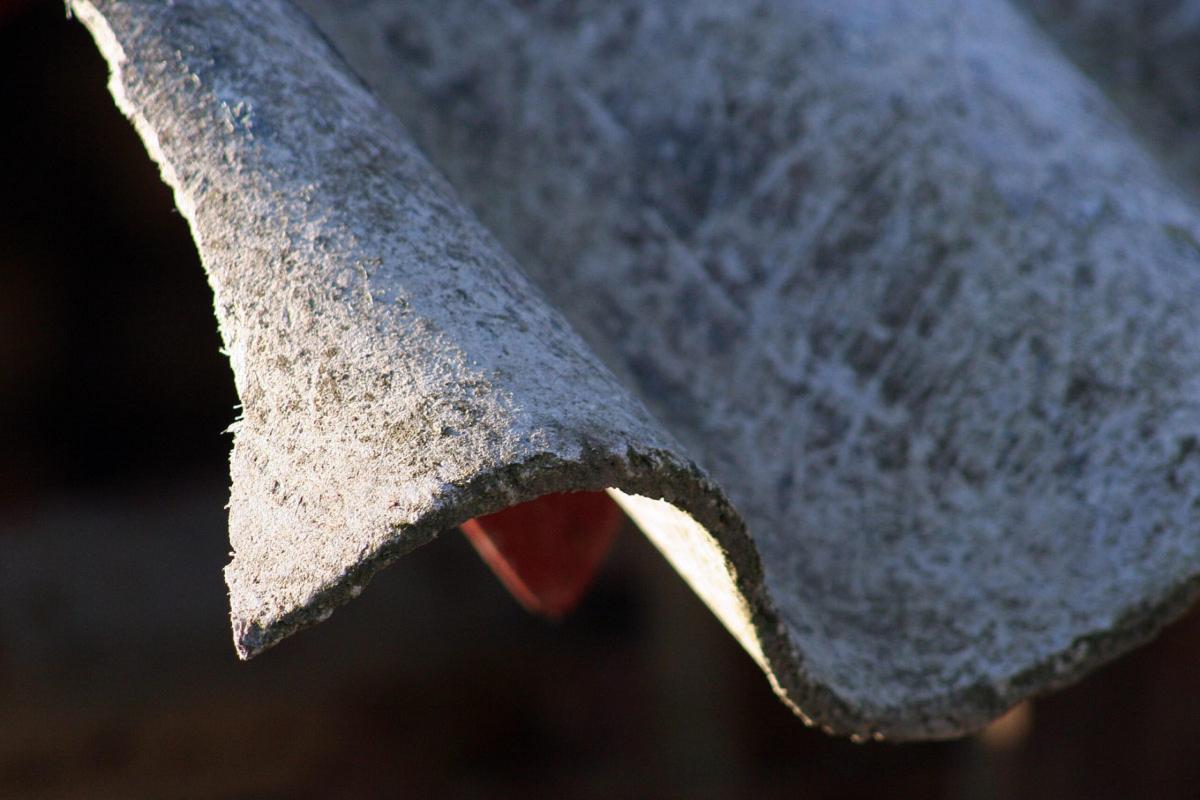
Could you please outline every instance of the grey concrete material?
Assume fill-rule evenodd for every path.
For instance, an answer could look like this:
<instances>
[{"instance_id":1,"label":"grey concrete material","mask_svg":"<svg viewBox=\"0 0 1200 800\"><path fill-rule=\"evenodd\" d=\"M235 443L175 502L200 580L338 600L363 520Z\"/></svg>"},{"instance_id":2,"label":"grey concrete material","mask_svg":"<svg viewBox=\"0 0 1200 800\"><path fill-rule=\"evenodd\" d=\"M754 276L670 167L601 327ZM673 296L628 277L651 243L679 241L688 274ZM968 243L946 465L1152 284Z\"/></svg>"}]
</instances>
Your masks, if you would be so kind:
<instances>
[{"instance_id":1,"label":"grey concrete material","mask_svg":"<svg viewBox=\"0 0 1200 800\"><path fill-rule=\"evenodd\" d=\"M674 501L708 524L744 540L741 567L753 571L755 555L721 493L682 455L677 445L587 349L417 151L392 118L347 70L306 18L286 3L160 2L78 2L70 7L91 31L112 68L111 91L140 133L189 223L215 294L215 307L243 406L231 459L230 536L234 558L227 568L235 645L248 658L357 594L376 569L456 523L552 491L614 487Z\"/></svg>"},{"instance_id":2,"label":"grey concrete material","mask_svg":"<svg viewBox=\"0 0 1200 800\"><path fill-rule=\"evenodd\" d=\"M1200 254L1196 209L1144 151L1110 104L1028 23L1003 2L781 2L363 3L354 6L306 0L308 10L497 236L615 373L665 422L744 514L803 670L767 665L779 692L832 731L903 738L949 736L978 726L1022 697L1062 685L1153 634L1195 597L1198 564L1196 460ZM688 578L705 570L681 543L664 548Z\"/></svg>"},{"instance_id":3,"label":"grey concrete material","mask_svg":"<svg viewBox=\"0 0 1200 800\"><path fill-rule=\"evenodd\" d=\"M1194 190L1200 189L1200 2L1193 0L1022 0L1018 4L1044 27L1079 66L1105 89L1165 164Z\"/></svg>"},{"instance_id":4,"label":"grey concrete material","mask_svg":"<svg viewBox=\"0 0 1200 800\"><path fill-rule=\"evenodd\" d=\"M199 245L244 407L232 460L230 591L237 647L250 656L356 594L373 571L454 523L551 490L619 488L648 533L763 667L785 701L833 732L906 738L951 736L979 726L1022 697L1063 684L1152 634L1196 595L1197 475L1200 254L1196 209L1163 177L1100 95L1009 7L998 2L577 3L534 6L478 2L305 4L400 121L389 115L290 6L196 0L172 3L72 2L113 66L113 92L160 164ZM488 227L485 231L416 149L403 124Z\"/></svg>"}]
</instances>

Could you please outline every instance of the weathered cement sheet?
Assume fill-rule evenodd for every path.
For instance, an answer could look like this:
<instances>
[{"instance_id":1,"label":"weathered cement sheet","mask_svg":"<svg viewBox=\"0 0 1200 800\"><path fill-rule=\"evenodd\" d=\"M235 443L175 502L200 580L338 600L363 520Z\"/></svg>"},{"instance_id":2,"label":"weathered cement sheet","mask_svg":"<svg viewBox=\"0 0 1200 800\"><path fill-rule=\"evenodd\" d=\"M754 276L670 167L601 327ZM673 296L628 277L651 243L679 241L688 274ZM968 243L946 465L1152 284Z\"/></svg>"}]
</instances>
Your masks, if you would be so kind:
<instances>
[{"instance_id":1,"label":"weathered cement sheet","mask_svg":"<svg viewBox=\"0 0 1200 800\"><path fill-rule=\"evenodd\" d=\"M215 307L244 410L235 430L229 529L235 557L227 569L235 642L242 656L251 656L356 594L376 569L456 523L552 491L616 487L669 499L709 525L740 534L727 503L629 392L619 385L481 226L303 16L282 1L249 6L205 0L192 3L76 3L72 10L92 31L113 69L111 88L121 108L133 120L189 222L215 293ZM754 552L742 532L747 569L754 569Z\"/></svg>"},{"instance_id":2,"label":"weathered cement sheet","mask_svg":"<svg viewBox=\"0 0 1200 800\"><path fill-rule=\"evenodd\" d=\"M445 527L550 490L609 487L804 715L839 733L910 738L954 735L981 725L1024 696L1061 685L1150 635L1194 598L1199 563L1200 245L1195 206L1168 181L1107 102L1027 21L1002 2L668 2L304 4L396 118L391 116L288 5L196 2L73 4L114 66L113 90L161 165L198 240L245 408L234 448L229 578L238 646L249 655L353 596L376 568ZM421 147L487 227L486 232L416 150Z\"/></svg>"}]
</instances>

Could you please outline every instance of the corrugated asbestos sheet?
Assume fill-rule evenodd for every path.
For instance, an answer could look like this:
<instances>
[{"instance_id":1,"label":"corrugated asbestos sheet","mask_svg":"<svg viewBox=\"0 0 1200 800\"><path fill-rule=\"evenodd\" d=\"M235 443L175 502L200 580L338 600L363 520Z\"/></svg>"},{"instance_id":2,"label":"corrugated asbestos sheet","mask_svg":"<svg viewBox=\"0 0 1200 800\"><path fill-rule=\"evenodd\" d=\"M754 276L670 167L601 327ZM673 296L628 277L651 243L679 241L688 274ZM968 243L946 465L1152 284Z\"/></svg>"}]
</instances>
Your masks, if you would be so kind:
<instances>
[{"instance_id":1,"label":"corrugated asbestos sheet","mask_svg":"<svg viewBox=\"0 0 1200 800\"><path fill-rule=\"evenodd\" d=\"M1060 686L1149 637L1193 601L1200 569L1200 221L1197 209L1099 91L1026 19L1001 0L901 0L409 2L306 0L307 17L288 2L71 0L112 67L111 89L170 183L203 258L243 406L232 457L230 592L235 643L244 658L329 615L390 561L450 528L551 493L609 490L762 667L784 702L833 733L906 739L952 736L979 727L1025 696ZM474 539L503 568L512 586L522 578L521 538Z\"/></svg>"}]
</instances>

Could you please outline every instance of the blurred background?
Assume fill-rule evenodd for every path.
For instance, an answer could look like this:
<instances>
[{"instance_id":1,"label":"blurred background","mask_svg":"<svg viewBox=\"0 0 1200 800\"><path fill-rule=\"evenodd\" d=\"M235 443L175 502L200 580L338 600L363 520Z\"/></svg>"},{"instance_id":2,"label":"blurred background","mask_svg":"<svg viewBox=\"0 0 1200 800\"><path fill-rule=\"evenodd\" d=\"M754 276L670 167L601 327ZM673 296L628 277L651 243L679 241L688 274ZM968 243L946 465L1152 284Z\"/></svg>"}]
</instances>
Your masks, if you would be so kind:
<instances>
[{"instance_id":1,"label":"blurred background","mask_svg":"<svg viewBox=\"0 0 1200 800\"><path fill-rule=\"evenodd\" d=\"M229 634L225 586L228 426L236 414L231 372L219 349L211 296L184 223L132 129L106 93L106 68L81 25L68 20L56 0L0 0L0 798L137 797L253 798L426 796L455 797L1158 798L1200 797L1200 615L1192 613L1156 641L1065 692L1021 706L982 734L956 743L855 745L807 729L776 699L760 671L635 528L626 528L590 596L573 616L556 625L527 615L507 594L455 531L390 568L354 603L251 663L237 662Z\"/></svg>"}]
</instances>

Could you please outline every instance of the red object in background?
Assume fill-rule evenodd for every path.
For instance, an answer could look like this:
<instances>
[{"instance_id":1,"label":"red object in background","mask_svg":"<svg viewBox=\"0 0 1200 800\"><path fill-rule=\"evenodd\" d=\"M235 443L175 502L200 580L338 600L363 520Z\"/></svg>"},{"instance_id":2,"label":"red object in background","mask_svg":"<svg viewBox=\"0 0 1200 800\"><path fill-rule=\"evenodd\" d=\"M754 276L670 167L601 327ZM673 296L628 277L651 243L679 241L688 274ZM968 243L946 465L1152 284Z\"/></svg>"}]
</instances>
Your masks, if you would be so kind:
<instances>
[{"instance_id":1,"label":"red object in background","mask_svg":"<svg viewBox=\"0 0 1200 800\"><path fill-rule=\"evenodd\" d=\"M618 505L603 492L552 493L493 514L469 520L460 526L477 551L515 598L528 610L557 619L572 610L586 592L622 524L624 516Z\"/></svg>"}]
</instances>

